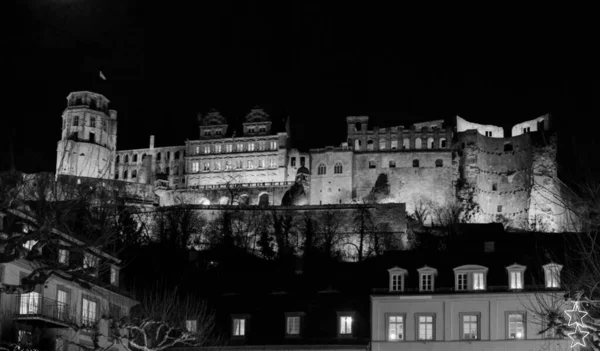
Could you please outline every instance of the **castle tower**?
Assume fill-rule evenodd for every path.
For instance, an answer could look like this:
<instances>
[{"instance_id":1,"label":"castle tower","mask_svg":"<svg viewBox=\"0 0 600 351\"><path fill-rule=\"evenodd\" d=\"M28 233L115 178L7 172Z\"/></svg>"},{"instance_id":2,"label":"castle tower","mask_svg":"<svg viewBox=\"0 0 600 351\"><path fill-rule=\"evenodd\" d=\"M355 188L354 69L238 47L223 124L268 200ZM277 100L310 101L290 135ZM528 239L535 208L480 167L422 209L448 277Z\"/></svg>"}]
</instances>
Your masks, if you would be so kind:
<instances>
[{"instance_id":1,"label":"castle tower","mask_svg":"<svg viewBox=\"0 0 600 351\"><path fill-rule=\"evenodd\" d=\"M63 122L61 139L58 143L57 152L56 175L66 175L107 179L112 179L114 172L114 160L116 148L117 122L117 111L108 109L109 100L103 95L87 91L70 92L67 98L67 106L62 115Z\"/></svg>"}]
</instances>

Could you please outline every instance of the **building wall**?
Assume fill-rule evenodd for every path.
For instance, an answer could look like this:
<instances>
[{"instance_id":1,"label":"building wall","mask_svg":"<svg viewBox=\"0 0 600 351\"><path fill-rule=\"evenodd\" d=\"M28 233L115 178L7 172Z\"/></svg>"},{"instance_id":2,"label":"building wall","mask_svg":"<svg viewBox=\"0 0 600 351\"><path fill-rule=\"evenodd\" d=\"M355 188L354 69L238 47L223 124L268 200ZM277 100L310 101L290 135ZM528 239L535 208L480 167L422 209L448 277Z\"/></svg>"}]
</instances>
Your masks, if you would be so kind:
<instances>
[{"instance_id":1,"label":"building wall","mask_svg":"<svg viewBox=\"0 0 600 351\"><path fill-rule=\"evenodd\" d=\"M352 151L347 148L331 148L315 150L310 150L311 156L311 162L310 167L311 171L310 186L310 205L350 203L353 199L352 192L352 177L354 172L353 157ZM342 167L342 173L335 173L335 168L336 164L340 164ZM319 174L319 165L325 165L325 174Z\"/></svg>"},{"instance_id":2,"label":"building wall","mask_svg":"<svg viewBox=\"0 0 600 351\"><path fill-rule=\"evenodd\" d=\"M504 138L504 131L502 127L491 125L486 125L470 122L458 116L456 118L456 129L458 133L464 132L468 130L477 130L478 133L486 137L486 132L491 133L491 137L498 138Z\"/></svg>"},{"instance_id":3,"label":"building wall","mask_svg":"<svg viewBox=\"0 0 600 351\"><path fill-rule=\"evenodd\" d=\"M169 181L169 186L174 187L184 186L185 178L185 146L175 146L154 148L151 141L151 147L147 149L121 150L116 153L118 157L118 163L115 159L115 174L119 174L116 179L147 184L153 184L158 179L163 179ZM126 178L124 171L127 171ZM135 171L135 179L133 176Z\"/></svg>"},{"instance_id":4,"label":"building wall","mask_svg":"<svg viewBox=\"0 0 600 351\"><path fill-rule=\"evenodd\" d=\"M539 308L538 302L539 294L533 293L487 293L483 294L456 294L450 295L372 296L372 351L401 350L523 350L538 349L545 345L554 350L567 350L569 345L570 339L543 339L539 333L542 329L542 324L539 318L532 312ZM481 340L460 341L460 313L478 313L480 317L479 330ZM507 312L524 312L526 321L525 326L525 340L508 340L507 331ZM434 341L417 341L417 326L416 317L418 313L435 313ZM405 341L392 342L387 339L387 314L405 314Z\"/></svg>"}]
</instances>

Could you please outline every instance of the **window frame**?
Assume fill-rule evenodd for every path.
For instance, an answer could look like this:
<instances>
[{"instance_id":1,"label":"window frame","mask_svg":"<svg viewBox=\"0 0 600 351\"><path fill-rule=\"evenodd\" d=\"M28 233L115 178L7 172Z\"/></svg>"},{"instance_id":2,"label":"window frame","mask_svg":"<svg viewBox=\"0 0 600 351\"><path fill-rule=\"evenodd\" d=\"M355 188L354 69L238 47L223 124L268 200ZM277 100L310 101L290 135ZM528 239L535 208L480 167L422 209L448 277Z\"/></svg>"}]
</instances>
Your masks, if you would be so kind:
<instances>
[{"instance_id":1,"label":"window frame","mask_svg":"<svg viewBox=\"0 0 600 351\"><path fill-rule=\"evenodd\" d=\"M398 267L394 267L388 270L389 276L389 292L404 292L405 283L405 276L409 273L405 269ZM398 288L394 290L394 277L399 277L398 281Z\"/></svg>"},{"instance_id":2,"label":"window frame","mask_svg":"<svg viewBox=\"0 0 600 351\"><path fill-rule=\"evenodd\" d=\"M386 341L391 342L402 342L406 341L406 313L385 313L385 325ZM402 319L402 329L403 327L402 334L403 338L401 339L390 339L390 317L401 317ZM393 324L400 324L397 322Z\"/></svg>"},{"instance_id":3,"label":"window frame","mask_svg":"<svg viewBox=\"0 0 600 351\"><path fill-rule=\"evenodd\" d=\"M435 341L436 339L436 313L415 313L415 341L427 342L428 341ZM422 339L419 337L420 321L419 322L420 317L432 317L432 334L431 339Z\"/></svg>"},{"instance_id":4,"label":"window frame","mask_svg":"<svg viewBox=\"0 0 600 351\"><path fill-rule=\"evenodd\" d=\"M561 277L560 277L563 266L556 263L552 262L543 266L544 274L544 285L546 289L559 289L561 286ZM554 281L557 284L553 284Z\"/></svg>"},{"instance_id":5,"label":"window frame","mask_svg":"<svg viewBox=\"0 0 600 351\"><path fill-rule=\"evenodd\" d=\"M508 276L508 289L512 291L516 291L523 290L525 285L524 277L524 273L526 269L526 266L520 265L516 263L513 263L515 264L506 267L507 272ZM520 288L518 287L513 287L513 273L519 273Z\"/></svg>"},{"instance_id":6,"label":"window frame","mask_svg":"<svg viewBox=\"0 0 600 351\"><path fill-rule=\"evenodd\" d=\"M250 316L246 314L233 314L235 315L231 315L231 338L238 339L245 339L248 334L248 327ZM243 334L237 335L235 333L235 321L238 320L242 320L244 321Z\"/></svg>"},{"instance_id":7,"label":"window frame","mask_svg":"<svg viewBox=\"0 0 600 351\"><path fill-rule=\"evenodd\" d=\"M80 314L81 318L81 322L83 325L87 325L84 323L84 300L87 300L89 304L89 302L93 302L95 304L94 319L90 322L92 323L96 322L99 318L99 308L100 303L98 299L89 295L85 294L82 294L81 299L81 312Z\"/></svg>"},{"instance_id":8,"label":"window frame","mask_svg":"<svg viewBox=\"0 0 600 351\"><path fill-rule=\"evenodd\" d=\"M417 269L419 276L419 282L418 280L419 288L419 292L431 292L435 291L435 278L438 274L437 269L428 266L424 266L418 269ZM431 276L431 289L428 290L423 288L423 277L425 276Z\"/></svg>"},{"instance_id":9,"label":"window frame","mask_svg":"<svg viewBox=\"0 0 600 351\"><path fill-rule=\"evenodd\" d=\"M356 328L355 325L356 320L355 315L356 313L353 311L337 311L337 333L338 337L352 337L354 336L354 332ZM341 326L342 328L342 318L349 318L351 319L350 328L350 332L348 333L342 333Z\"/></svg>"},{"instance_id":10,"label":"window frame","mask_svg":"<svg viewBox=\"0 0 600 351\"><path fill-rule=\"evenodd\" d=\"M326 167L325 163L320 163L317 167L317 175L326 175L326 171L327 167Z\"/></svg>"},{"instance_id":11,"label":"window frame","mask_svg":"<svg viewBox=\"0 0 600 351\"><path fill-rule=\"evenodd\" d=\"M481 340L481 312L459 312L459 339L465 341ZM477 319L476 323L477 333L477 337L474 339L468 339L464 337L464 322L465 324L463 317L465 317L466 316L475 316Z\"/></svg>"},{"instance_id":12,"label":"window frame","mask_svg":"<svg viewBox=\"0 0 600 351\"><path fill-rule=\"evenodd\" d=\"M304 312L286 312L285 315L285 336L288 338L297 338L302 336L303 332ZM289 318L298 318L298 333L289 333Z\"/></svg>"},{"instance_id":13,"label":"window frame","mask_svg":"<svg viewBox=\"0 0 600 351\"><path fill-rule=\"evenodd\" d=\"M454 268L455 278L455 291L487 291L487 275L489 268L484 266L476 265L462 265ZM477 273L483 273L483 288L475 289L475 283L474 274ZM459 289L459 275L466 274L467 276L467 285L466 289Z\"/></svg>"},{"instance_id":14,"label":"window frame","mask_svg":"<svg viewBox=\"0 0 600 351\"><path fill-rule=\"evenodd\" d=\"M505 311L505 339L508 340L527 340L527 313L524 311ZM522 315L523 331L523 337L521 338L509 338L509 323L510 323L509 319L510 315L517 315L515 314Z\"/></svg>"},{"instance_id":15,"label":"window frame","mask_svg":"<svg viewBox=\"0 0 600 351\"><path fill-rule=\"evenodd\" d=\"M334 174L342 174L343 172L343 164L339 161L334 164Z\"/></svg>"}]
</instances>

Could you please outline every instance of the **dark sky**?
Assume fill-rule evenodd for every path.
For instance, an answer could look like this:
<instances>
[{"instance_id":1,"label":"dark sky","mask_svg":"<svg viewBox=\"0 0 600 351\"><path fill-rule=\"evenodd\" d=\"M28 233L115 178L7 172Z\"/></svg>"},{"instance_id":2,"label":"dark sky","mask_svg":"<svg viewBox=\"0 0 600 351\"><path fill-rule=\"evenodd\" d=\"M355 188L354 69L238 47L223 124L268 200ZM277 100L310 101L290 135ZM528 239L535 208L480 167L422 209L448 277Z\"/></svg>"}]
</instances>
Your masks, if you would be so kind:
<instances>
[{"instance_id":1,"label":"dark sky","mask_svg":"<svg viewBox=\"0 0 600 351\"><path fill-rule=\"evenodd\" d=\"M297 2L258 2L200 1L194 6L163 2L152 5L147 1L77 0L21 0L13 12L16 25L11 28L5 86L8 90L0 136L0 170L9 167L9 140L13 137L17 168L29 172L54 170L56 150L67 93L76 90L100 90L112 101L111 107L118 111L118 149L147 147L150 134L156 134L156 146L177 145L198 137L196 114L215 107L231 120L240 120L255 103L264 106L276 120L291 116L294 141L300 148L338 145L345 137L345 115L369 114L378 126L409 124L414 121L443 118L450 122L458 114L474 122L508 125L549 112L559 117L562 131L581 123L574 131L591 134L598 115L598 74L591 44L593 31L580 22L576 27L566 24L567 18L538 13L533 17L493 16L497 11L484 11L478 15L424 12L406 8ZM98 79L99 69L108 77L105 83ZM565 132L563 140L570 139L571 131Z\"/></svg>"}]
</instances>

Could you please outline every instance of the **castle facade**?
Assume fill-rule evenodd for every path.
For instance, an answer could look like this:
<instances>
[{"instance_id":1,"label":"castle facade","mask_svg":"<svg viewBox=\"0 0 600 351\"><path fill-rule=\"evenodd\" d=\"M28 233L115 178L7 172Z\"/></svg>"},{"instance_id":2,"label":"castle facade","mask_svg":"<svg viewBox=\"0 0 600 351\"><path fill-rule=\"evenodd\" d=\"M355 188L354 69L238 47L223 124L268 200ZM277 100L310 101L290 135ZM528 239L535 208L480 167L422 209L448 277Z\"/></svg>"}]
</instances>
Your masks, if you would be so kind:
<instances>
[{"instance_id":1,"label":"castle facade","mask_svg":"<svg viewBox=\"0 0 600 351\"><path fill-rule=\"evenodd\" d=\"M240 204L266 206L332 205L361 203L383 184L383 195L377 198L378 203L404 203L409 214L426 206L439 209L450 206L460 206L467 221L481 223L500 221L515 228L554 231L567 230L564 212L559 203L560 191L557 184L556 140L551 127L551 116L547 114L515 125L507 137L502 127L474 123L457 116L455 127L444 126L443 119L410 125L368 129L369 116L347 116L347 141L336 147L328 147L301 152L291 145L289 126L277 131L273 128L270 116L257 106L245 116L241 130L232 125L216 110L199 117L199 137L176 146L154 147L154 136L150 137L149 147L130 150L116 150L116 112L108 109L108 100L100 94L82 91L69 94L67 107L63 113L63 133L58 145L56 174L105 179L148 185L159 197L161 207L183 203L199 205L233 205Z\"/></svg>"}]
</instances>

